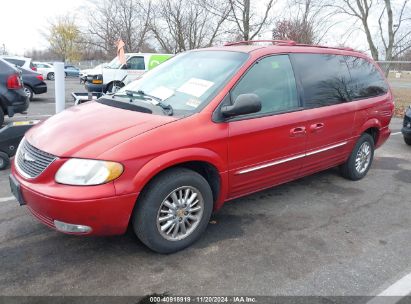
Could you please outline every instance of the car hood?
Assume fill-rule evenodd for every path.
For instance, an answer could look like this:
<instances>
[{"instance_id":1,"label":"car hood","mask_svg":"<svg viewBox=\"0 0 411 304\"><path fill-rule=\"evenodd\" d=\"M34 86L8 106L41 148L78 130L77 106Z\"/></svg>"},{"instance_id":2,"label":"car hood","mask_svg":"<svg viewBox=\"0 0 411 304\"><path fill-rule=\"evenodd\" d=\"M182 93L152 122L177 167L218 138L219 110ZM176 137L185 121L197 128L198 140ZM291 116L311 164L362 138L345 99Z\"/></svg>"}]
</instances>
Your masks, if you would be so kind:
<instances>
[{"instance_id":1,"label":"car hood","mask_svg":"<svg viewBox=\"0 0 411 304\"><path fill-rule=\"evenodd\" d=\"M156 115L121 109L101 104L97 102L89 102L78 106L74 106L50 118L29 130L26 137L30 144L39 149L59 157L98 158L99 155L119 144L129 139L145 132L176 120L177 118L166 116Z\"/></svg>"}]
</instances>

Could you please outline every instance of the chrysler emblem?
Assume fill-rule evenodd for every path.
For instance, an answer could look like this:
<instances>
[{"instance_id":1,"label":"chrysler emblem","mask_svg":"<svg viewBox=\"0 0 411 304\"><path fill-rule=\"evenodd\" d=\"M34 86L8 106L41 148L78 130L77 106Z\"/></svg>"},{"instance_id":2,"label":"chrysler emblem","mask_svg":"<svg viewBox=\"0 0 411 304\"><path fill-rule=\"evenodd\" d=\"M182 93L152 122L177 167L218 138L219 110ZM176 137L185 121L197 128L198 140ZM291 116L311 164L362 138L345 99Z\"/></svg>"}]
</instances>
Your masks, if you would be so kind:
<instances>
[{"instance_id":1,"label":"chrysler emblem","mask_svg":"<svg viewBox=\"0 0 411 304\"><path fill-rule=\"evenodd\" d=\"M24 152L23 155L23 160L26 162L35 162L35 160L31 155L26 152Z\"/></svg>"}]
</instances>

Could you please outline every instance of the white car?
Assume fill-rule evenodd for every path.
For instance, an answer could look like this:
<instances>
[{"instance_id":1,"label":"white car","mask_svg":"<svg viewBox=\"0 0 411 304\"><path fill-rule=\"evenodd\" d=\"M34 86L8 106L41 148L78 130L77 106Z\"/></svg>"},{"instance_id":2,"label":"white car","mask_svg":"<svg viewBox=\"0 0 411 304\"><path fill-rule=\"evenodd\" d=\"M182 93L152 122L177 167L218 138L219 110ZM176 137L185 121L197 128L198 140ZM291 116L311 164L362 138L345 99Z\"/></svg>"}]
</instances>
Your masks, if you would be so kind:
<instances>
[{"instance_id":1,"label":"white car","mask_svg":"<svg viewBox=\"0 0 411 304\"><path fill-rule=\"evenodd\" d=\"M171 54L141 53L125 53L126 64L122 64L117 56L100 71L94 74L89 73L86 78L86 87L89 92L115 92L125 85L138 78L147 71L152 69L175 55Z\"/></svg>"},{"instance_id":2,"label":"white car","mask_svg":"<svg viewBox=\"0 0 411 304\"><path fill-rule=\"evenodd\" d=\"M44 79L53 80L54 80L54 68L51 64L43 62L34 62L34 65L37 67L37 71L42 74Z\"/></svg>"},{"instance_id":3,"label":"white car","mask_svg":"<svg viewBox=\"0 0 411 304\"><path fill-rule=\"evenodd\" d=\"M85 79L86 81L88 75L92 75L101 74L103 73L103 68L107 66L109 64L106 62L96 66L93 68L81 70L80 71L79 78L80 76L80 82L85 82Z\"/></svg>"},{"instance_id":4,"label":"white car","mask_svg":"<svg viewBox=\"0 0 411 304\"><path fill-rule=\"evenodd\" d=\"M33 63L31 58L15 56L3 55L4 56L0 56L0 58L1 58L6 61L13 65L30 70L37 71L37 69L35 65Z\"/></svg>"}]
</instances>

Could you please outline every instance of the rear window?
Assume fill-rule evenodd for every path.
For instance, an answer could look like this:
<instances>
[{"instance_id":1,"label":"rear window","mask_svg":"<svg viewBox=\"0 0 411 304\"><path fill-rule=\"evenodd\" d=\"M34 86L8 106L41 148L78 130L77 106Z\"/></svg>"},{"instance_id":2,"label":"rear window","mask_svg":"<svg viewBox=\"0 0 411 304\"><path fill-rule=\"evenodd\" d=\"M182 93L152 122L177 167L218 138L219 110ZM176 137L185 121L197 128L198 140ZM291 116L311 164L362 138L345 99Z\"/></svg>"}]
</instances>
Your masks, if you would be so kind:
<instances>
[{"instance_id":1,"label":"rear window","mask_svg":"<svg viewBox=\"0 0 411 304\"><path fill-rule=\"evenodd\" d=\"M5 58L3 59L11 63L20 67L22 67L23 66L25 61L23 60L14 59L10 58Z\"/></svg>"},{"instance_id":2,"label":"rear window","mask_svg":"<svg viewBox=\"0 0 411 304\"><path fill-rule=\"evenodd\" d=\"M292 56L296 71L303 87L303 94L306 108L313 108L337 104L346 102L350 100L349 91L349 85L351 78L345 61L343 56L328 54L292 54Z\"/></svg>"},{"instance_id":3,"label":"rear window","mask_svg":"<svg viewBox=\"0 0 411 304\"><path fill-rule=\"evenodd\" d=\"M346 61L350 71L352 81L350 87L350 93L352 99L359 99L373 97L385 94L388 90L388 87L383 77L380 72L373 64L362 58L350 56L345 56Z\"/></svg>"}]
</instances>

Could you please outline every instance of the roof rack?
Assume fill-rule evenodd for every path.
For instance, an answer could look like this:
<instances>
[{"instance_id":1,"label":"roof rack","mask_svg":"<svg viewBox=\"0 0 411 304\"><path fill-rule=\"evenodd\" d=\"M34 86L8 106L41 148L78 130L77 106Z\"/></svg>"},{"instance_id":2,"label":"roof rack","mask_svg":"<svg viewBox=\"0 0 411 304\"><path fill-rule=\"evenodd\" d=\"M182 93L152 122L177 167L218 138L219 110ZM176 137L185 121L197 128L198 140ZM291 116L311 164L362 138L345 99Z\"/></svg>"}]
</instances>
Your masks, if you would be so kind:
<instances>
[{"instance_id":1,"label":"roof rack","mask_svg":"<svg viewBox=\"0 0 411 304\"><path fill-rule=\"evenodd\" d=\"M286 45L290 46L292 45L296 45L296 42L291 40L247 40L249 41L244 41L232 42L224 44L224 46L230 46L255 43L264 42L268 42L277 45Z\"/></svg>"},{"instance_id":2,"label":"roof rack","mask_svg":"<svg viewBox=\"0 0 411 304\"><path fill-rule=\"evenodd\" d=\"M298 43L292 40L250 40L248 41L244 41L232 42L224 44L224 46L230 46L241 45L245 44L246 45L254 43L264 42L271 43L274 45L283 46L301 46L312 47L323 48L334 49L350 51L354 51L354 49L347 47L335 47L319 45L302 44Z\"/></svg>"}]
</instances>

